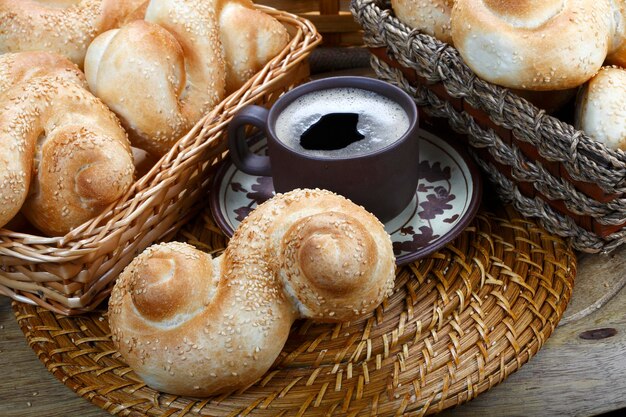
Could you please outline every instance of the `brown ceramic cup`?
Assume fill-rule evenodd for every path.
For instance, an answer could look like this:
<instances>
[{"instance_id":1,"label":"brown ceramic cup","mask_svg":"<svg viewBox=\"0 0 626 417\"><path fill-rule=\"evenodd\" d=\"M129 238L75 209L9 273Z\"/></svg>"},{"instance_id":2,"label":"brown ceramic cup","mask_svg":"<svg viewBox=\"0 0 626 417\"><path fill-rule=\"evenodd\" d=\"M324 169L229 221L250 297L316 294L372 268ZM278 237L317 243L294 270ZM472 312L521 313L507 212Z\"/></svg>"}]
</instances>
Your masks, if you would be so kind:
<instances>
[{"instance_id":1,"label":"brown ceramic cup","mask_svg":"<svg viewBox=\"0 0 626 417\"><path fill-rule=\"evenodd\" d=\"M296 88L279 98L269 110L259 106L245 106L235 115L228 128L230 154L235 165L242 171L253 175L272 176L275 192L285 192L298 188L319 188L333 191L348 198L374 214L383 222L389 221L405 209L415 194L418 180L419 151L417 131L418 123L418 111L412 98L402 90L383 81L364 77L349 76L327 78L307 83ZM288 146L276 136L276 122L279 116L288 105L300 97L317 91L337 88L360 89L377 93L400 105L408 117L408 130L396 140L380 149L371 152L341 157L328 157L316 155ZM255 126L265 132L268 145L268 156L255 155L249 149L245 135L246 125Z\"/></svg>"}]
</instances>

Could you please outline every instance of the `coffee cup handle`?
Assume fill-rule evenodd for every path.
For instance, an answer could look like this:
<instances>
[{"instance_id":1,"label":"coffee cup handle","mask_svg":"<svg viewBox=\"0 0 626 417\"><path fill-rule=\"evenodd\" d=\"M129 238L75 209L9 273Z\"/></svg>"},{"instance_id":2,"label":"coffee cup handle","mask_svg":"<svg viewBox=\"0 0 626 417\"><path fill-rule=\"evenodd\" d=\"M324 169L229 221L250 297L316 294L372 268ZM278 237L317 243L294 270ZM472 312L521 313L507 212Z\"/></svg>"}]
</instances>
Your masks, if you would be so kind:
<instances>
[{"instance_id":1,"label":"coffee cup handle","mask_svg":"<svg viewBox=\"0 0 626 417\"><path fill-rule=\"evenodd\" d=\"M271 176L271 170L269 157L257 155L250 150L245 133L245 126L251 125L256 127L263 131L266 131L268 111L266 108L255 105L246 105L240 109L238 113L234 116L228 127L228 141L230 153L233 163L242 171L248 174L260 176Z\"/></svg>"}]
</instances>

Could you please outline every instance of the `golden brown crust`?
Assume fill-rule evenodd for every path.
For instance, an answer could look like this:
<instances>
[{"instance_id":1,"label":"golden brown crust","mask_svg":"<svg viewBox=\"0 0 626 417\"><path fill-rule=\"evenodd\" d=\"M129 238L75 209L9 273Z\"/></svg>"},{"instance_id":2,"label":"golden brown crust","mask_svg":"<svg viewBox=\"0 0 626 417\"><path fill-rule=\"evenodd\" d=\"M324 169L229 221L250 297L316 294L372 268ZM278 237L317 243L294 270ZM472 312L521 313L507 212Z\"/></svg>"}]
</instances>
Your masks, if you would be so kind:
<instances>
[{"instance_id":1,"label":"golden brown crust","mask_svg":"<svg viewBox=\"0 0 626 417\"><path fill-rule=\"evenodd\" d=\"M566 89L581 85L596 73L604 61L609 48L613 31L612 15L609 0L463 0L456 3L452 12L452 35L455 46L469 67L481 78L506 87L541 91Z\"/></svg>"},{"instance_id":2,"label":"golden brown crust","mask_svg":"<svg viewBox=\"0 0 626 417\"><path fill-rule=\"evenodd\" d=\"M274 220L269 228L271 235L283 236L274 256L281 261L281 274L287 293L293 296L301 316L323 320L351 320L370 311L381 302L390 291L394 281L388 278L394 276L395 266L393 252L383 227L375 217L367 212L354 210L351 202L334 198L316 198L314 207L309 207L309 197L296 195L284 210L299 213L298 220L290 216L284 221ZM389 279L381 285L381 277Z\"/></svg>"},{"instance_id":3,"label":"golden brown crust","mask_svg":"<svg viewBox=\"0 0 626 417\"><path fill-rule=\"evenodd\" d=\"M211 107L224 97L223 72L207 63L221 60L220 56L214 54L209 47L207 62L196 63L199 67L186 76L185 71L186 64L184 52L180 44L172 34L159 25L144 21L135 21L119 29L114 29L98 37L89 48L85 63L85 70L91 91L102 100L120 117L133 145L154 155L162 155L169 151L174 143ZM215 86L215 90L210 92L209 85Z\"/></svg>"},{"instance_id":4,"label":"golden brown crust","mask_svg":"<svg viewBox=\"0 0 626 417\"><path fill-rule=\"evenodd\" d=\"M89 47L85 61L85 70L91 90L119 115L134 145L158 156L165 154L199 119L224 98L227 92L237 88L287 44L288 38L285 28L272 17L240 5L250 3L246 1L194 0L184 2L177 0L152 0L147 8L145 21L135 21L121 28L106 32L96 38ZM219 19L224 12L229 19Z\"/></svg>"},{"instance_id":5,"label":"golden brown crust","mask_svg":"<svg viewBox=\"0 0 626 417\"><path fill-rule=\"evenodd\" d=\"M499 17L504 18L519 19L525 21L529 21L537 19L544 21L560 12L565 5L565 2L560 0L509 0L483 0L485 7Z\"/></svg>"},{"instance_id":6,"label":"golden brown crust","mask_svg":"<svg viewBox=\"0 0 626 417\"><path fill-rule=\"evenodd\" d=\"M93 39L99 34L124 22L128 15L138 17L145 6L146 0L82 0L50 1L46 2L31 0L0 0L0 53L11 52L43 50L57 53L67 57L76 64L82 67L86 50Z\"/></svg>"},{"instance_id":7,"label":"golden brown crust","mask_svg":"<svg viewBox=\"0 0 626 417\"><path fill-rule=\"evenodd\" d=\"M162 391L183 395L206 396L247 386L262 376L278 356L287 338L291 324L298 316L329 320L349 320L372 311L392 289L395 269L391 240L375 217L342 197L321 190L296 190L275 197L255 209L241 224L222 255L211 262L209 256L188 245L174 242L153 246L137 257L121 274L112 292L109 307L109 318L114 343L130 366L151 386ZM317 262L302 262L305 257L315 256Z\"/></svg>"},{"instance_id":8,"label":"golden brown crust","mask_svg":"<svg viewBox=\"0 0 626 417\"><path fill-rule=\"evenodd\" d=\"M0 131L3 137L0 141L0 183L5 184L0 192L1 200L12 203L0 205L0 224L4 224L20 209L37 228L49 235L61 235L100 213L106 206L121 197L132 184L134 170L130 148L126 135L114 114L86 89L84 78L76 66L61 56L45 52L23 52L0 56Z\"/></svg>"}]
</instances>

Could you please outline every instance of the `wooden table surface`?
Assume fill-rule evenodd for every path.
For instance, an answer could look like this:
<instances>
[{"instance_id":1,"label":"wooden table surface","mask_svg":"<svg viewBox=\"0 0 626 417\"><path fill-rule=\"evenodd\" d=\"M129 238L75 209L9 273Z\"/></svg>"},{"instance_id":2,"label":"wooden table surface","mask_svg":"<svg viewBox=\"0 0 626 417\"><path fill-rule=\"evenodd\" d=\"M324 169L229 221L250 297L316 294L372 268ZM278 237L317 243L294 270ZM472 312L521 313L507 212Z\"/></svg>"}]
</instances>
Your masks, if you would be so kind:
<instances>
[{"instance_id":1,"label":"wooden table surface","mask_svg":"<svg viewBox=\"0 0 626 417\"><path fill-rule=\"evenodd\" d=\"M453 416L488 416L539 415L552 416L565 415L588 416L626 407L626 301L626 289L620 289L626 277L625 247L608 256L593 255L579 255L579 268L572 300L560 325L537 355L517 372L500 384L471 402L442 414ZM0 416L39 417L72 416L103 417L109 414L81 398L50 374L29 347L16 321L8 298L0 296ZM614 336L598 340L583 339L579 336L584 332L603 328L616 329Z\"/></svg>"}]
</instances>

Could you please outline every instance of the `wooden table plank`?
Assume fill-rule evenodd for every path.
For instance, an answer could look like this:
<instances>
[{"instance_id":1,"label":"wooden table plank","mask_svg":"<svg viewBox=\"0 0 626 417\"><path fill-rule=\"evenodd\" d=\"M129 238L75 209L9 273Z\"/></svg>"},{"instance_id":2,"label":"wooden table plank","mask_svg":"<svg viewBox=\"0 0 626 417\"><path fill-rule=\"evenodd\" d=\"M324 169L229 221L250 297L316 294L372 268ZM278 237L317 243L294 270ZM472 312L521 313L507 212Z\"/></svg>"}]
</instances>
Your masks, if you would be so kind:
<instances>
[{"instance_id":1,"label":"wooden table plank","mask_svg":"<svg viewBox=\"0 0 626 417\"><path fill-rule=\"evenodd\" d=\"M102 410L80 397L49 373L45 367L28 345L11 309L11 299L0 295L0 368L2 375L0 379L0 416L7 417L69 417L73 416L96 417L111 416L108 412Z\"/></svg>"}]
</instances>

